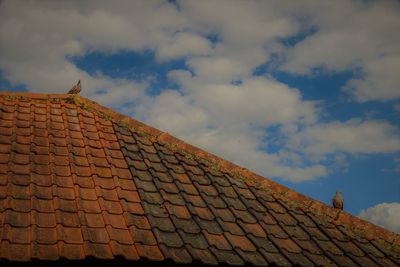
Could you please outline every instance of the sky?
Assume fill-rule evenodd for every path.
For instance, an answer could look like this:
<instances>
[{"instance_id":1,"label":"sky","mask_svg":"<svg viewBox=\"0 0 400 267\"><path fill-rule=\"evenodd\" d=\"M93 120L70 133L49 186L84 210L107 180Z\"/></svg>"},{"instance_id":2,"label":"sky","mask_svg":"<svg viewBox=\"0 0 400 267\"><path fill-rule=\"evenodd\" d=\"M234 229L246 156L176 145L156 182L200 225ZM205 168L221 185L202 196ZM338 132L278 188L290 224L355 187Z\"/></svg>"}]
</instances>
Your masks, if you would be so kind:
<instances>
[{"instance_id":1,"label":"sky","mask_svg":"<svg viewBox=\"0 0 400 267\"><path fill-rule=\"evenodd\" d=\"M82 83L82 95L249 169L329 205L336 190L342 191L346 211L396 232L400 232L400 37L400 1L237 1L233 0L179 1L6 1L0 1L0 91L26 91L42 93L65 93L80 79Z\"/></svg>"}]
</instances>

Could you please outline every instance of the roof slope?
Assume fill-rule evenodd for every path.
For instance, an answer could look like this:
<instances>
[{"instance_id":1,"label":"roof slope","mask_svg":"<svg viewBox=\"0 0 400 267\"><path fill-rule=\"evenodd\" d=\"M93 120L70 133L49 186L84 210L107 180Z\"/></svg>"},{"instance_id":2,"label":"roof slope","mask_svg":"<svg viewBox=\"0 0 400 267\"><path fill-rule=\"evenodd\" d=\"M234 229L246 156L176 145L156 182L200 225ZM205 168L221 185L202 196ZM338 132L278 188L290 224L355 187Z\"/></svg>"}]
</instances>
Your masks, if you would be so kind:
<instances>
[{"instance_id":1,"label":"roof slope","mask_svg":"<svg viewBox=\"0 0 400 267\"><path fill-rule=\"evenodd\" d=\"M118 256L131 260L147 259L153 261L171 260L177 263L200 262L206 264L225 263L235 265L251 264L258 265L275 264L279 266L296 265L395 266L400 263L400 239L398 235L297 193L272 181L185 143L169 135L114 112L82 97L67 95L54 95L2 92L0 99L0 258L13 261L72 259L83 259L89 256L100 259L112 259Z\"/></svg>"}]
</instances>

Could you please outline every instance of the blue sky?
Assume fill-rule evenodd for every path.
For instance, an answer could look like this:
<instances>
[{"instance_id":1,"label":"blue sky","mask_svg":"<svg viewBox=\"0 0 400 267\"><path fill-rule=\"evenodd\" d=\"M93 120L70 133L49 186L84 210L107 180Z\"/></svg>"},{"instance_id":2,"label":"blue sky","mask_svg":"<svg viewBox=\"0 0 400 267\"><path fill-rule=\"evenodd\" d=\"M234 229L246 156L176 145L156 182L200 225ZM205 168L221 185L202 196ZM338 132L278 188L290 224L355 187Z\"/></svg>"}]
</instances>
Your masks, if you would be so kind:
<instances>
[{"instance_id":1,"label":"blue sky","mask_svg":"<svg viewBox=\"0 0 400 267\"><path fill-rule=\"evenodd\" d=\"M353 1L317 2L301 1L295 3L239 1L155 1L82 2L77 1L35 2L3 1L0 6L0 90L64 93L80 78L83 84L83 95L241 165L298 191L329 204L336 190L343 191L346 211L396 231L400 231L400 78L397 72L400 67L400 37L396 34L400 19L400 7L397 1L377 2Z\"/></svg>"}]
</instances>

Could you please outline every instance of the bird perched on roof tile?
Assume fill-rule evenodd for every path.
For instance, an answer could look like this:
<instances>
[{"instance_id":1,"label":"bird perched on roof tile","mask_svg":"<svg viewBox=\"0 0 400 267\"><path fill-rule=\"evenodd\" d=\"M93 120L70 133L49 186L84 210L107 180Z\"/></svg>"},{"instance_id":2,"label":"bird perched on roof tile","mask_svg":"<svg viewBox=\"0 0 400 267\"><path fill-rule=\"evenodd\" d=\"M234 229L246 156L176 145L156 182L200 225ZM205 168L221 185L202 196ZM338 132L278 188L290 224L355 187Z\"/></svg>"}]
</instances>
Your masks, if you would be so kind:
<instances>
[{"instance_id":1,"label":"bird perched on roof tile","mask_svg":"<svg viewBox=\"0 0 400 267\"><path fill-rule=\"evenodd\" d=\"M341 192L337 191L336 192L336 193L333 199L332 198L332 203L333 207L338 209L343 210L344 203L343 198L341 194Z\"/></svg>"},{"instance_id":2,"label":"bird perched on roof tile","mask_svg":"<svg viewBox=\"0 0 400 267\"><path fill-rule=\"evenodd\" d=\"M81 92L81 84L80 79L77 84L72 87L72 89L67 93L70 94L77 94Z\"/></svg>"}]
</instances>

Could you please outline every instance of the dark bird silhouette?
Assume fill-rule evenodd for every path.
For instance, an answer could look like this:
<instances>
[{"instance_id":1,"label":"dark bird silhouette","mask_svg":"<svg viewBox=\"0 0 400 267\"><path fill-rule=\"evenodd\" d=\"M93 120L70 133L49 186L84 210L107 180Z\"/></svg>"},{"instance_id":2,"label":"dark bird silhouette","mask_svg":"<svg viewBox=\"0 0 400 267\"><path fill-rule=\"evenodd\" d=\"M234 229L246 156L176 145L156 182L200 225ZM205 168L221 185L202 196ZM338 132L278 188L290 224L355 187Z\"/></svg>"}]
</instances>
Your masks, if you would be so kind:
<instances>
[{"instance_id":1,"label":"dark bird silhouette","mask_svg":"<svg viewBox=\"0 0 400 267\"><path fill-rule=\"evenodd\" d=\"M77 84L72 87L72 89L67 93L70 94L79 94L81 91L81 84L80 79Z\"/></svg>"},{"instance_id":2,"label":"dark bird silhouette","mask_svg":"<svg viewBox=\"0 0 400 267\"><path fill-rule=\"evenodd\" d=\"M337 191L333 199L332 200L332 204L334 208L338 209L343 210L344 203L343 198L340 192L338 191Z\"/></svg>"}]
</instances>

